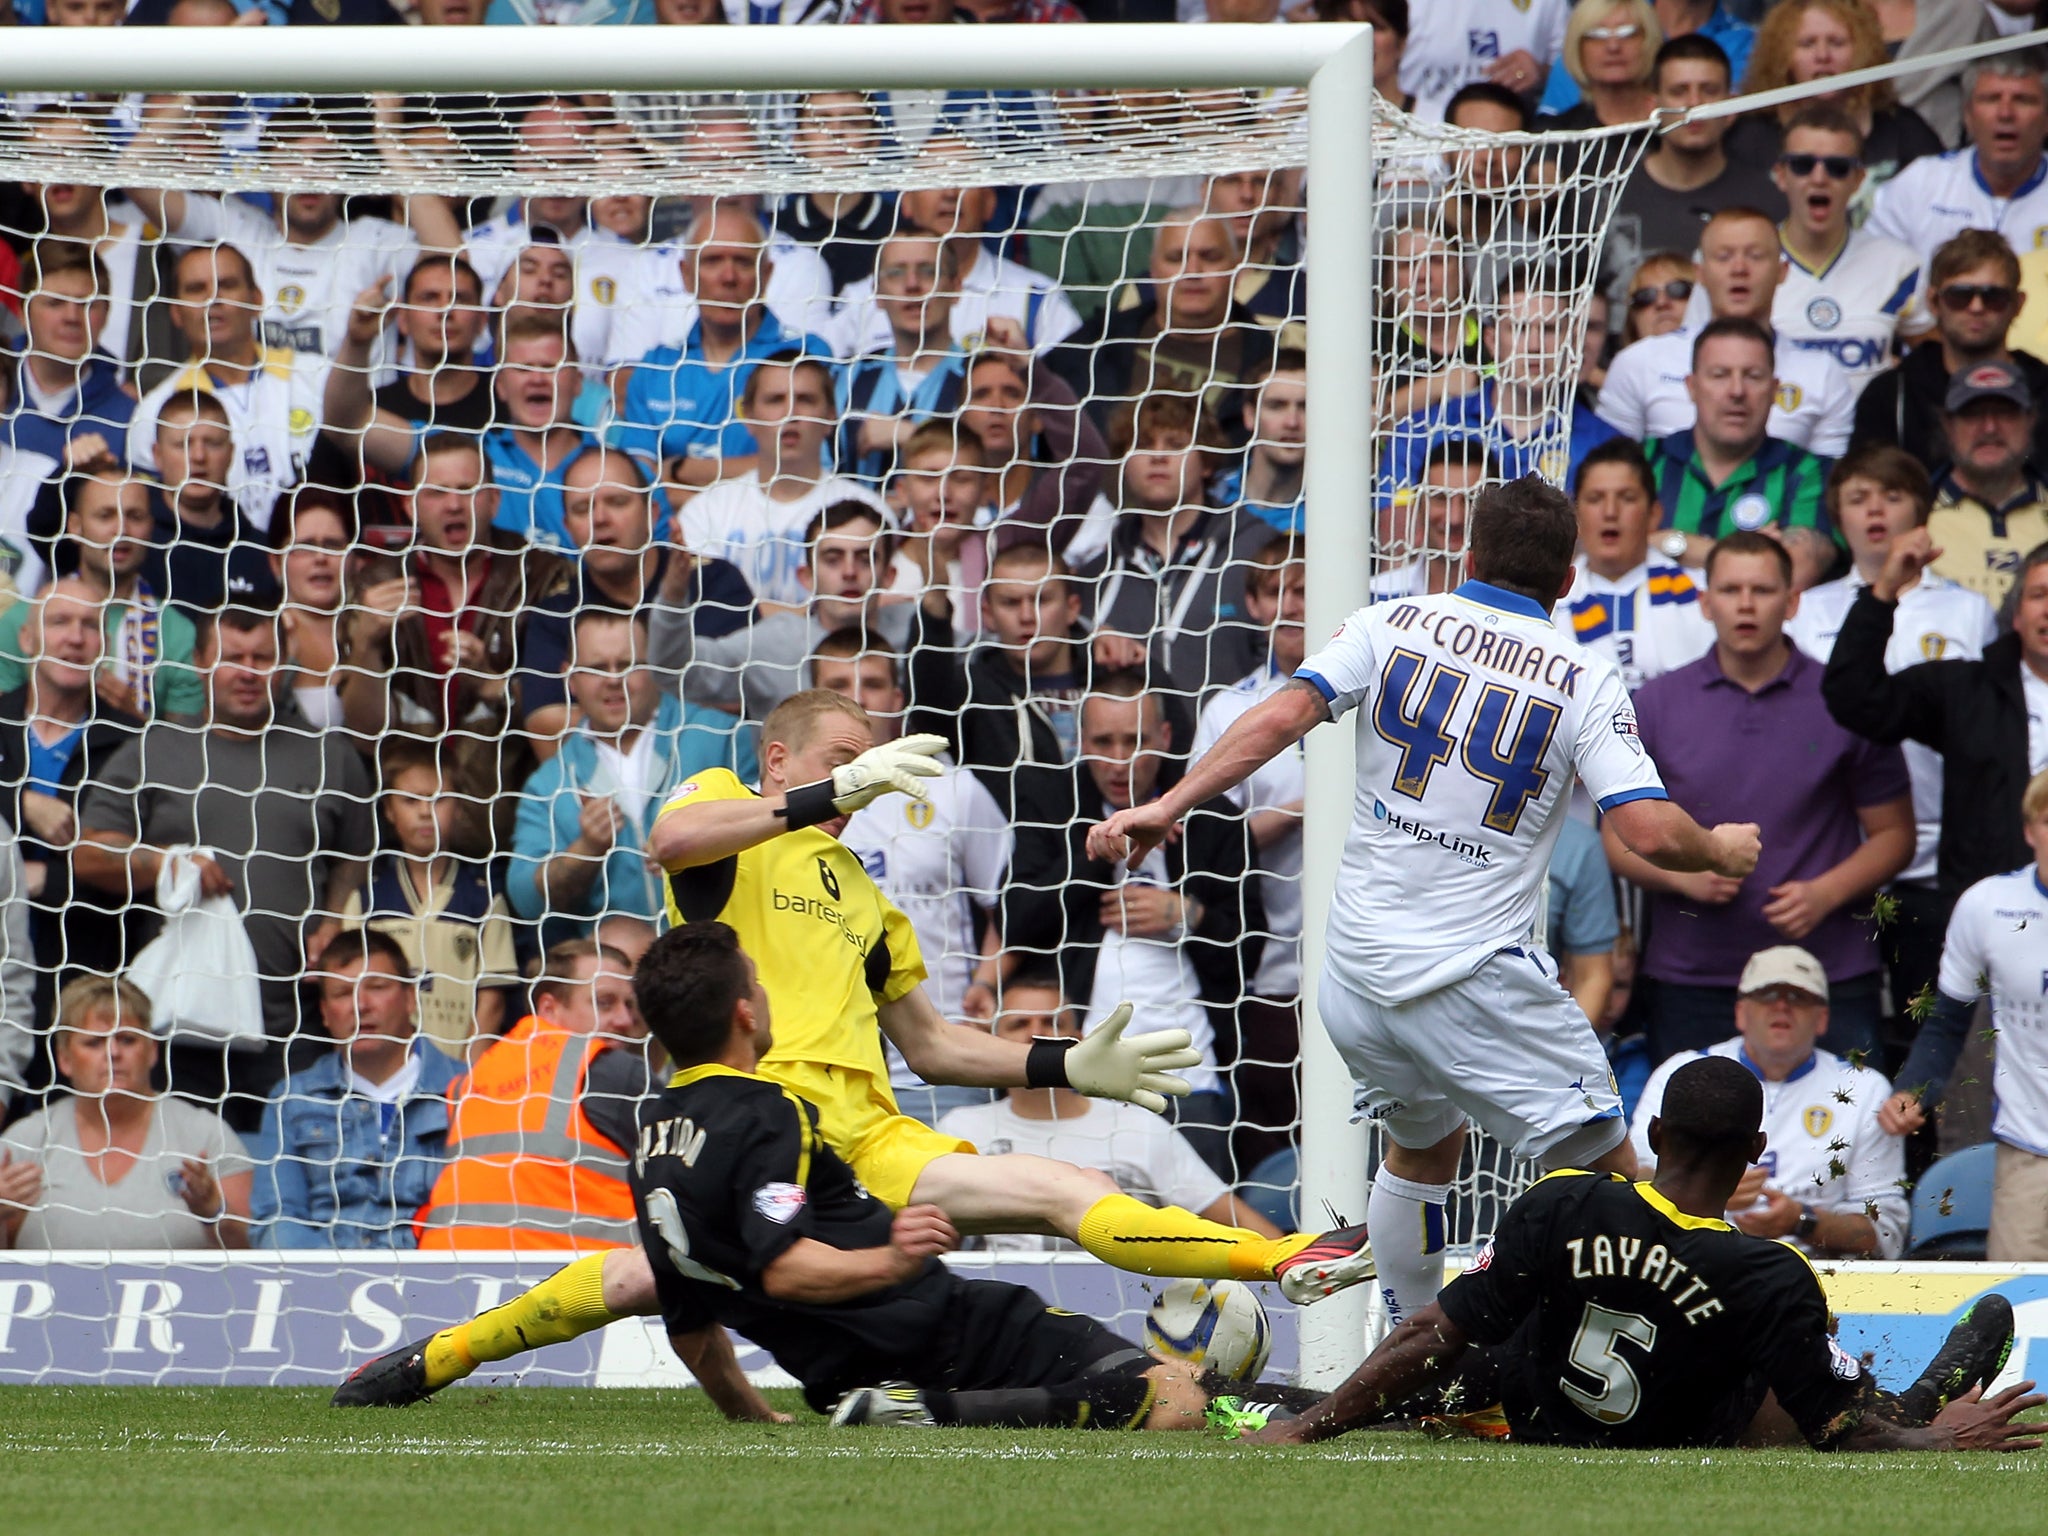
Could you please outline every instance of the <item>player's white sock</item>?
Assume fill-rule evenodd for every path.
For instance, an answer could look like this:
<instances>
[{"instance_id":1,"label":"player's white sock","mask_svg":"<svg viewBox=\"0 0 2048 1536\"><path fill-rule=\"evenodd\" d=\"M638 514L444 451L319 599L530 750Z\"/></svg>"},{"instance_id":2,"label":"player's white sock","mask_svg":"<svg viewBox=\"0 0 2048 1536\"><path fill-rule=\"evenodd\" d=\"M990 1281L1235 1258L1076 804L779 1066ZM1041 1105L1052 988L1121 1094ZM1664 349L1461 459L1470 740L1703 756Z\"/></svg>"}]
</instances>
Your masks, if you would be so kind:
<instances>
[{"instance_id":1,"label":"player's white sock","mask_svg":"<svg viewBox=\"0 0 2048 1536\"><path fill-rule=\"evenodd\" d=\"M1382 1294L1393 1322L1397 1324L1431 1303L1444 1282L1445 1205L1451 1185L1417 1183L1394 1176L1383 1167L1376 1173L1368 1200L1367 1221Z\"/></svg>"}]
</instances>

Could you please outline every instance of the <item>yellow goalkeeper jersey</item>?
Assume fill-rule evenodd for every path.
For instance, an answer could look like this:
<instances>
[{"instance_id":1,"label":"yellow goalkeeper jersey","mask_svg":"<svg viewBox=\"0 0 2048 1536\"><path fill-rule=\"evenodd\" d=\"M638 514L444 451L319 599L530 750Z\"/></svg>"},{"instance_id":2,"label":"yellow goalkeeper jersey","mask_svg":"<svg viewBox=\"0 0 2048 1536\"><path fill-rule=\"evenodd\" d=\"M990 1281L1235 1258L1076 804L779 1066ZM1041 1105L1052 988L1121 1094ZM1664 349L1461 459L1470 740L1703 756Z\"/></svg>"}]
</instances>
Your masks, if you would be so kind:
<instances>
[{"instance_id":1,"label":"yellow goalkeeper jersey","mask_svg":"<svg viewBox=\"0 0 2048 1536\"><path fill-rule=\"evenodd\" d=\"M906 995L928 975L910 921L882 894L855 854L836 838L815 828L802 828L713 863L668 873L666 903L671 923L717 919L733 927L756 966L771 1007L774 1044L759 1070L773 1078L775 1065L808 1063L867 1072L885 1091L888 1080L876 1007ZM663 812L698 802L759 798L726 768L699 771L663 806Z\"/></svg>"}]
</instances>

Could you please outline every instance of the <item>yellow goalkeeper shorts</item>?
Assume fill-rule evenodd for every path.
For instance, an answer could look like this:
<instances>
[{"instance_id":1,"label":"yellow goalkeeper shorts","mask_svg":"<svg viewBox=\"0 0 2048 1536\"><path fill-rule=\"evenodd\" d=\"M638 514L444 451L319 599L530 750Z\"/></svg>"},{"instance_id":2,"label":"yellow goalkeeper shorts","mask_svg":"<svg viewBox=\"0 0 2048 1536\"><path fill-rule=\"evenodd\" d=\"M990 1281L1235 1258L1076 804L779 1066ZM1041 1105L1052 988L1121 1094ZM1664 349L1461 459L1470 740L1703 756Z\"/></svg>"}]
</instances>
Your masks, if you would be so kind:
<instances>
[{"instance_id":1,"label":"yellow goalkeeper shorts","mask_svg":"<svg viewBox=\"0 0 2048 1536\"><path fill-rule=\"evenodd\" d=\"M819 1108L819 1131L828 1145L850 1165L864 1187L894 1210L905 1207L925 1166L938 1157L955 1153L975 1154L973 1143L943 1134L900 1112L887 1081L854 1069L803 1062L763 1062L759 1073L778 1082Z\"/></svg>"}]
</instances>

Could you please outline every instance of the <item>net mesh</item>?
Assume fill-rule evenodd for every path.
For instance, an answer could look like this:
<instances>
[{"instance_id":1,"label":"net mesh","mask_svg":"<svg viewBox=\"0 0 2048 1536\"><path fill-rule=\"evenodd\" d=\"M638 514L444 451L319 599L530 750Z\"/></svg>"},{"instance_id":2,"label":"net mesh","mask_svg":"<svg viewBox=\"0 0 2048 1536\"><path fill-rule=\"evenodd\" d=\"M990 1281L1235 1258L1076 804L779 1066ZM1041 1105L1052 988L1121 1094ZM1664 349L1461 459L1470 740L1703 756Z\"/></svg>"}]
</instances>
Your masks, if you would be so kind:
<instances>
[{"instance_id":1,"label":"net mesh","mask_svg":"<svg viewBox=\"0 0 2048 1536\"><path fill-rule=\"evenodd\" d=\"M663 919L666 877L643 853L664 800L720 766L751 782L766 711L812 683L856 694L884 724L946 735L957 758L929 809L884 799L843 835L915 927L940 1010L967 1019L1050 963L1089 1023L1127 995L1145 1027L1187 1026L1206 1050L1176 1137L1122 1117L1042 1120L888 1066L904 1104L993 1150L1039 1148L1108 1169L1147 1197L1295 1221L1302 770L1289 758L1197 816L1169 859L1127 875L1084 859L1080 831L1172 774L1302 654L1306 99L1296 92L1009 92L546 97L12 99L0 128L0 326L14 334L0 462L0 791L8 805L0 1070L12 1107L0 1188L0 1371L10 1379L318 1380L547 1274L565 1243L623 1236L616 1155L651 1070L634 1040L475 1120L556 1171L453 1193L445 1178L449 1083L530 1012L634 1032L611 962L551 948L595 937L634 956ZM1605 228L1643 135L1489 136L1384 111L1376 119L1375 246L1349 257L1375 295L1375 333L1318 342L1371 348L1376 469L1363 499L1322 517L1372 517L1378 596L1454 586L1471 490L1531 470L1562 481ZM1053 1299L1133 1323L1149 1292L1020 1237L988 1248L1041 1259ZM633 1335L554 1351L526 1379L656 1380L664 1351ZM1528 1171L1479 1144L1460 1186L1459 1239L1479 1240ZM399 941L418 989L385 987L337 938L367 926ZM157 1044L108 1032L115 977L149 994ZM427 1049L363 1046L414 1016ZM472 1251L414 1256L416 1233Z\"/></svg>"}]
</instances>

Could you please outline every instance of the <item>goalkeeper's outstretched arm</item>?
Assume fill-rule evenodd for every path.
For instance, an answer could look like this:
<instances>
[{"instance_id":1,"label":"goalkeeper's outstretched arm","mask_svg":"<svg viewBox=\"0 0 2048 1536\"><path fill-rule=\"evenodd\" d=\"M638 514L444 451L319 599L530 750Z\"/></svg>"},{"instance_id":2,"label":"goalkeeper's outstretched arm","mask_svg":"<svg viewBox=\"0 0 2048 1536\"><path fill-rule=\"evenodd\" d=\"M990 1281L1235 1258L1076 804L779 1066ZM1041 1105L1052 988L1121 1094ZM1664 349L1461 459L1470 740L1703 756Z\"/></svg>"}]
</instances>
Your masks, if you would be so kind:
<instances>
[{"instance_id":1,"label":"goalkeeper's outstretched arm","mask_svg":"<svg viewBox=\"0 0 2048 1536\"><path fill-rule=\"evenodd\" d=\"M1202 1060L1185 1030L1157 1030L1126 1039L1124 1032L1133 1015L1130 1003L1120 1003L1084 1040L1046 1039L1023 1043L1001 1039L981 1028L956 1026L945 1021L920 985L901 998L878 1005L880 1027L915 1072L929 1083L976 1087L1069 1087L1087 1096L1123 1100L1163 1114L1167 1096L1186 1096L1190 1085L1175 1073Z\"/></svg>"},{"instance_id":2,"label":"goalkeeper's outstretched arm","mask_svg":"<svg viewBox=\"0 0 2048 1536\"><path fill-rule=\"evenodd\" d=\"M1192 808L1237 786L1260 767L1301 740L1313 727L1332 719L1328 703L1315 684L1296 678L1240 717L1171 790L1146 805L1120 811L1090 829L1086 845L1090 857L1112 862L1125 858L1135 868L1147 852L1164 841L1178 820Z\"/></svg>"}]
</instances>

